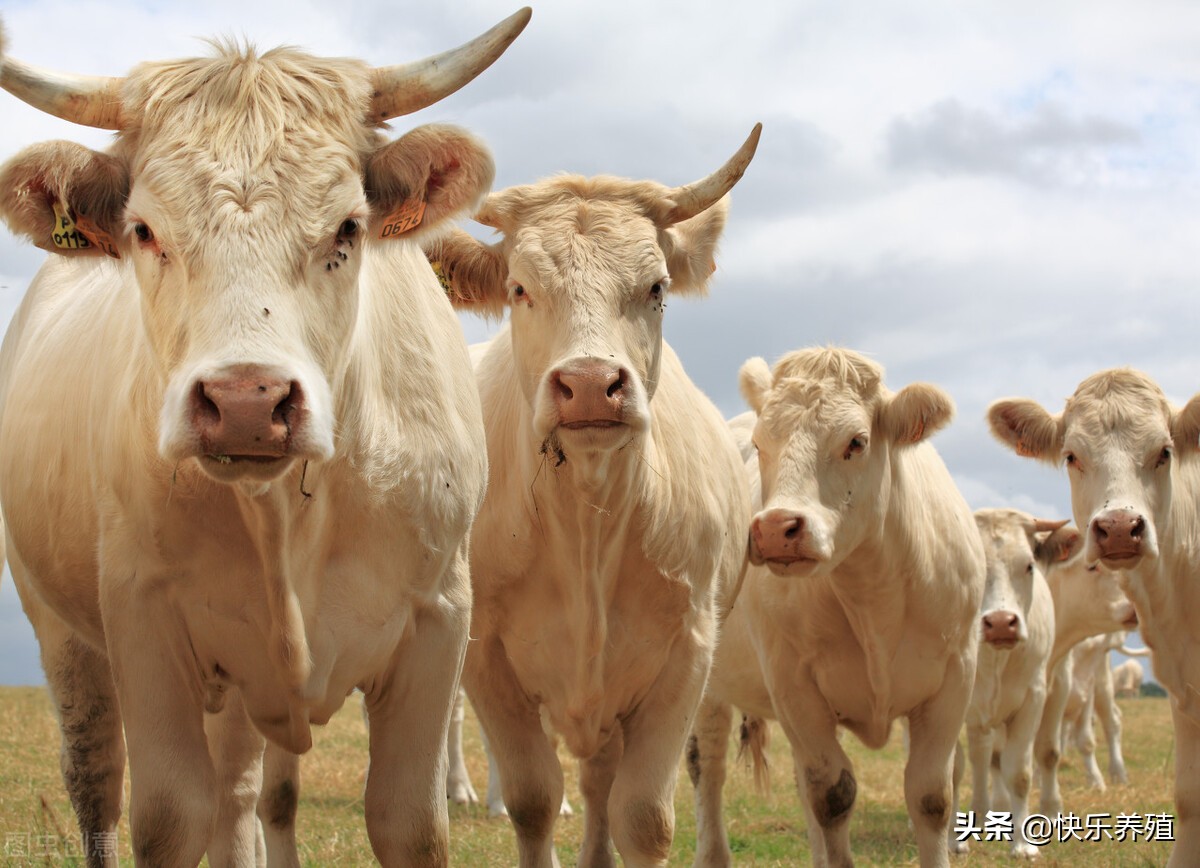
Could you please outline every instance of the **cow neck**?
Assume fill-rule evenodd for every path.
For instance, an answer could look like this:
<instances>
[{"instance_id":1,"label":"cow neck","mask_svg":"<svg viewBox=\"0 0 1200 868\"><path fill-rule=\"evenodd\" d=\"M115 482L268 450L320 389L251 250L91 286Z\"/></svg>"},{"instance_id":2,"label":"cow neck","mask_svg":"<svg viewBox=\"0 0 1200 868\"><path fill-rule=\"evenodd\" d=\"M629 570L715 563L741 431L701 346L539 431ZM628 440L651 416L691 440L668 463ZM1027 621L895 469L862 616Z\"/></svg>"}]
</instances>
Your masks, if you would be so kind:
<instances>
[{"instance_id":1,"label":"cow neck","mask_svg":"<svg viewBox=\"0 0 1200 868\"><path fill-rule=\"evenodd\" d=\"M847 564L843 563L827 580L833 594L840 604L864 656L871 696L871 730L878 732L886 732L890 719L892 681L890 667L892 655L885 642L891 631L887 629L889 618L886 606L868 604L863 598L864 584L880 584L866 581L857 572L851 582L842 581Z\"/></svg>"},{"instance_id":2,"label":"cow neck","mask_svg":"<svg viewBox=\"0 0 1200 868\"><path fill-rule=\"evenodd\" d=\"M577 756L590 756L600 747L605 697L605 648L608 638L608 614L615 597L627 548L632 544L640 548L642 542L629 540L636 508L636 462L633 455L639 444L631 444L629 448L598 454L585 454L556 467L544 468L545 479L531 491L538 502L540 520L547 545L555 551L554 562L574 565L554 575L566 607L563 615L572 635L571 660L573 675L567 694L564 720L555 722L568 746Z\"/></svg>"},{"instance_id":3,"label":"cow neck","mask_svg":"<svg viewBox=\"0 0 1200 868\"><path fill-rule=\"evenodd\" d=\"M251 534L259 558L270 623L268 658L282 682L289 690L289 734L292 745L311 745L311 732L303 695L311 670L311 658L300 604L291 580L293 547L290 532L296 509L303 508L303 503L296 504L288 486L273 484L255 492L237 490L237 502Z\"/></svg>"}]
</instances>

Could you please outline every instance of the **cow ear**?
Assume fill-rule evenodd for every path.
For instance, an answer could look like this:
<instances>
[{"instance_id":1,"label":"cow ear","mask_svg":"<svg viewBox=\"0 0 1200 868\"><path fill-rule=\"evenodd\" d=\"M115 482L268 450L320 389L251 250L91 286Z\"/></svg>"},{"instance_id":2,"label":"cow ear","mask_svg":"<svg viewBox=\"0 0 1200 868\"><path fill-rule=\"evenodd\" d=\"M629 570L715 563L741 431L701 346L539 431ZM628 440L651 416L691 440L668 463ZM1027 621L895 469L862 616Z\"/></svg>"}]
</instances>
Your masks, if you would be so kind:
<instances>
[{"instance_id":1,"label":"cow ear","mask_svg":"<svg viewBox=\"0 0 1200 868\"><path fill-rule=\"evenodd\" d=\"M1199 449L1198 440L1200 440L1200 393L1191 398L1183 408L1174 412L1171 421L1171 434L1177 450L1193 452Z\"/></svg>"},{"instance_id":2,"label":"cow ear","mask_svg":"<svg viewBox=\"0 0 1200 868\"><path fill-rule=\"evenodd\" d=\"M1083 547L1083 536L1074 526L1063 526L1052 531L1047 534L1036 534L1035 557L1046 567L1056 563L1068 561L1078 553Z\"/></svg>"},{"instance_id":3,"label":"cow ear","mask_svg":"<svg viewBox=\"0 0 1200 868\"><path fill-rule=\"evenodd\" d=\"M464 231L456 228L447 235L423 245L425 254L452 303L456 307L491 316L502 317L507 299L506 275L507 271L505 260L497 249L474 238Z\"/></svg>"},{"instance_id":4,"label":"cow ear","mask_svg":"<svg viewBox=\"0 0 1200 868\"><path fill-rule=\"evenodd\" d=\"M1057 464L1060 456L1062 441L1061 417L1053 416L1036 402L1028 399L1006 399L992 403L987 412L987 418L993 435L1019 455Z\"/></svg>"},{"instance_id":5,"label":"cow ear","mask_svg":"<svg viewBox=\"0 0 1200 868\"><path fill-rule=\"evenodd\" d=\"M121 227L129 186L128 173L124 163L112 156L66 141L53 141L32 146L19 153L0 168L0 215L15 234L28 236L35 245L51 252L67 255L118 255L123 234Z\"/></svg>"},{"instance_id":6,"label":"cow ear","mask_svg":"<svg viewBox=\"0 0 1200 868\"><path fill-rule=\"evenodd\" d=\"M665 230L664 250L671 279L671 293L690 294L706 294L709 279L716 270L715 257L719 239L723 231L728 214L729 200L727 195L698 215Z\"/></svg>"},{"instance_id":7,"label":"cow ear","mask_svg":"<svg viewBox=\"0 0 1200 868\"><path fill-rule=\"evenodd\" d=\"M900 446L918 443L942 428L952 420L955 410L953 401L945 391L935 385L917 382L906 387L891 397L881 409L880 422L883 433L894 444Z\"/></svg>"},{"instance_id":8,"label":"cow ear","mask_svg":"<svg viewBox=\"0 0 1200 868\"><path fill-rule=\"evenodd\" d=\"M375 152L368 160L365 173L365 187L374 212L372 235L380 239L403 238L424 243L446 229L446 222L469 214L477 209L490 189L494 176L494 164L489 152L481 142L465 130L445 125L426 125L416 128Z\"/></svg>"},{"instance_id":9,"label":"cow ear","mask_svg":"<svg viewBox=\"0 0 1200 868\"><path fill-rule=\"evenodd\" d=\"M767 362L761 357L753 357L744 363L739 372L739 387L743 397L756 414L761 414L766 398L772 387L772 374Z\"/></svg>"}]
</instances>

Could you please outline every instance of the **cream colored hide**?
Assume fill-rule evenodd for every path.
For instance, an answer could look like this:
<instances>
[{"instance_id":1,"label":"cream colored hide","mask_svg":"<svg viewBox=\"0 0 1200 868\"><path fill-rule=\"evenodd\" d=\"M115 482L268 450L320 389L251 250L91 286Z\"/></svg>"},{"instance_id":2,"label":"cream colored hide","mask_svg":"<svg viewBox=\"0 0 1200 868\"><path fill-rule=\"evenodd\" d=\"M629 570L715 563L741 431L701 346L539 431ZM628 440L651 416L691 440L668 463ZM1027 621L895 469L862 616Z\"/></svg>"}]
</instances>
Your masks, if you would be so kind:
<instances>
[{"instance_id":1,"label":"cream colored hide","mask_svg":"<svg viewBox=\"0 0 1200 868\"><path fill-rule=\"evenodd\" d=\"M843 349L806 349L786 355L771 370L761 358L748 361L741 370L741 390L754 412L753 440L758 452L745 464L756 500L750 541L752 561L737 605L728 617L687 757L697 801L697 865L729 865L731 857L722 818L721 795L733 705L750 715L779 720L793 750L816 865L850 865L849 821L857 790L853 769L838 740L838 726L847 727L872 749L884 746L896 717L909 719L913 745L905 771L905 795L923 866L947 866L946 840L952 816L951 761L974 681L985 567L982 544L970 511L927 438L950 421L953 409L949 396L934 386L916 383L894 394L884 386L881 366ZM735 431L748 426L745 415L730 422Z\"/></svg>"},{"instance_id":2,"label":"cream colored hide","mask_svg":"<svg viewBox=\"0 0 1200 868\"><path fill-rule=\"evenodd\" d=\"M1062 522L1049 522L1013 509L983 509L974 514L986 555L987 575L980 617L979 654L973 691L966 717L968 748L973 784L971 810L980 818L995 808L1011 811L1014 831L1012 850L1015 856L1034 857L1038 849L1021 835L1028 809L1034 739L1047 695L1047 666L1054 639L1055 613L1051 594L1043 573L1055 562L1069 558L1082 545L1079 533ZM993 805L989 799L989 778L994 740L999 757L997 786L1006 796L1004 805ZM965 852L968 845L951 830L947 839L952 852ZM959 782L956 778L954 804L957 812Z\"/></svg>"},{"instance_id":3,"label":"cream colored hide","mask_svg":"<svg viewBox=\"0 0 1200 868\"><path fill-rule=\"evenodd\" d=\"M1127 660L1112 668L1112 678L1114 697L1130 698L1139 696L1144 677L1144 670L1140 662L1136 660Z\"/></svg>"},{"instance_id":4,"label":"cream colored hide","mask_svg":"<svg viewBox=\"0 0 1200 868\"><path fill-rule=\"evenodd\" d=\"M447 861L446 732L466 644L471 602L466 535L483 496L486 473L482 416L461 328L416 242L481 202L494 176L491 157L478 141L459 129L424 125L390 143L377 127L382 120L440 99L488 66L521 31L526 10L464 47L421 64L373 70L359 61L318 59L293 50L217 47L212 58L141 64L127 78L94 80L44 73L6 58L0 84L39 107L69 119L118 129L113 147L102 154L65 141L33 146L0 167L0 212L12 230L57 254L39 271L10 327L0 354L0 475L13 577L35 631L62 730L62 771L86 843L116 832L128 749L132 850L139 865L178 866L255 863L262 837L255 811L268 739L261 823L272 862L294 863L295 756L312 746L311 725L325 723L358 686L370 711L370 769L365 792L366 827L376 856L385 865L443 864ZM423 221L404 237L378 238L408 204L424 207ZM93 850L88 865L117 863Z\"/></svg>"},{"instance_id":5,"label":"cream colored hide","mask_svg":"<svg viewBox=\"0 0 1200 868\"><path fill-rule=\"evenodd\" d=\"M1072 685L1071 649L1089 637L1137 627L1137 616L1133 606L1121 588L1117 574L1094 565L1089 567L1080 555L1053 565L1045 575L1054 601L1055 621L1054 645L1048 665L1049 691L1035 741L1034 752L1041 794L1039 812L1048 816L1055 816L1064 809L1057 778L1057 770L1062 750L1062 723Z\"/></svg>"},{"instance_id":6,"label":"cream colored hide","mask_svg":"<svg viewBox=\"0 0 1200 868\"><path fill-rule=\"evenodd\" d=\"M503 238L489 247L460 232L426 253L439 264L460 304L495 311L510 307L510 321L476 363L493 476L472 537L471 560L476 602L463 680L495 756L523 867L557 865L552 835L564 782L552 735L580 759L585 825L580 864L611 864L610 837L627 865L666 864L673 835L673 795L679 758L709 670L720 616L731 604L744 566L749 494L736 447L718 411L693 385L661 333L665 305L672 295L704 292L726 214L725 196L749 161L759 137L757 128L738 154L710 179L673 190L652 182L564 176L492 194L477 219L500 230Z\"/></svg>"},{"instance_id":7,"label":"cream colored hide","mask_svg":"<svg viewBox=\"0 0 1200 868\"><path fill-rule=\"evenodd\" d=\"M1124 588L1137 608L1141 633L1152 652L1155 675L1171 695L1176 741L1175 803L1178 820L1170 866L1188 865L1200 849L1200 702L1194 685L1200 684L1200 654L1191 619L1200 608L1200 464L1196 454L1200 429L1200 395L1195 396L1182 408L1173 407L1150 377L1130 369L1114 369L1093 374L1082 382L1059 415L1054 415L1029 398L996 401L987 412L994 435L1019 454L1067 467L1075 519L1086 538L1084 556L1088 564L1100 562L1107 568L1121 571Z\"/></svg>"},{"instance_id":8,"label":"cream colored hide","mask_svg":"<svg viewBox=\"0 0 1200 868\"><path fill-rule=\"evenodd\" d=\"M1082 759L1084 776L1089 787L1104 791L1106 785L1095 756L1094 717L1099 717L1105 736L1109 757L1109 778L1113 783L1122 784L1128 783L1121 742L1122 732L1122 714L1115 701L1110 652L1119 648L1126 637L1124 632L1092 637L1076 645L1071 652L1071 687L1062 722L1062 739L1064 744L1074 744Z\"/></svg>"}]
</instances>

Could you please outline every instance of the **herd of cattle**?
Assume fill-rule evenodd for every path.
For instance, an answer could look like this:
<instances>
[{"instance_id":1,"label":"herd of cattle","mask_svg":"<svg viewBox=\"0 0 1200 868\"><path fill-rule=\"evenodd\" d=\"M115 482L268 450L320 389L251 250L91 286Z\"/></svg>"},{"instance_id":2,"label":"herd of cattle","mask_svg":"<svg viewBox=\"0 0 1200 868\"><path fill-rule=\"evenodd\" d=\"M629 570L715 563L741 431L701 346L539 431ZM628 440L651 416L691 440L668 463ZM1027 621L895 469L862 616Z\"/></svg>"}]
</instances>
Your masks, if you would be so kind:
<instances>
[{"instance_id":1,"label":"herd of cattle","mask_svg":"<svg viewBox=\"0 0 1200 868\"><path fill-rule=\"evenodd\" d=\"M721 799L734 707L753 720L778 719L792 747L816 864L850 865L849 820L858 787L838 727L879 748L899 717L907 737L904 793L923 866L948 865L966 722L975 811L988 810L988 765L1020 828L1036 758L1044 813L1061 809L1055 776L1065 718L1090 742L1092 705L1114 721L1107 661L1112 634L1139 624L1171 701L1176 741L1177 865L1200 853L1200 716L1195 629L1200 561L1200 396L1178 410L1145 375L1120 369L1088 377L1058 416L1027 400L1000 400L988 412L993 432L1019 454L1068 466L1076 528L1004 508L972 514L928 438L952 419L951 397L932 384L890 391L877 364L847 349L807 349L743 365L739 384L751 411L726 423L661 338L665 297L705 292L731 189L753 158L760 129L715 173L688 186L571 175L489 194L494 163L482 144L462 129L426 124L388 142L380 125L451 94L495 61L530 19L525 9L468 44L418 63L382 68L283 50L219 48L211 58L141 64L122 80L43 72L8 57L0 34L0 85L21 100L66 120L118 132L106 153L59 140L25 149L0 168L0 213L11 229L54 254L32 282L0 350L0 489L12 574L38 640L62 733L61 772L86 842L117 828L128 761L133 852L140 865L296 865L297 757L355 687L363 692L370 734L364 811L371 847L383 865L446 864L448 852L447 734L461 681L482 722L523 866L557 865L552 829L564 802L558 740L581 762L585 865L666 863L681 754L696 791L699 865L730 863ZM488 345L467 349L454 308L510 318ZM450 224L467 215L501 233L488 245ZM116 864L113 853L90 852L89 865Z\"/></svg>"}]
</instances>

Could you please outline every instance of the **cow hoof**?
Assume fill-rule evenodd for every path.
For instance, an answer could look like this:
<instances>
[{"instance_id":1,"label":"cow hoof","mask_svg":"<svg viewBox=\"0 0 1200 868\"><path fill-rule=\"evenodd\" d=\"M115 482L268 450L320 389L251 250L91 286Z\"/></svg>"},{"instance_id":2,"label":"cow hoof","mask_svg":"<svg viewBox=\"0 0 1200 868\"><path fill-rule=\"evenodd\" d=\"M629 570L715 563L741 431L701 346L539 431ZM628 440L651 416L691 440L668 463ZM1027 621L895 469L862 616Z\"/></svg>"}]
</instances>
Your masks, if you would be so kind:
<instances>
[{"instance_id":1,"label":"cow hoof","mask_svg":"<svg viewBox=\"0 0 1200 868\"><path fill-rule=\"evenodd\" d=\"M508 817L508 810L503 802L492 802L488 804L488 815L493 818L504 817Z\"/></svg>"}]
</instances>

